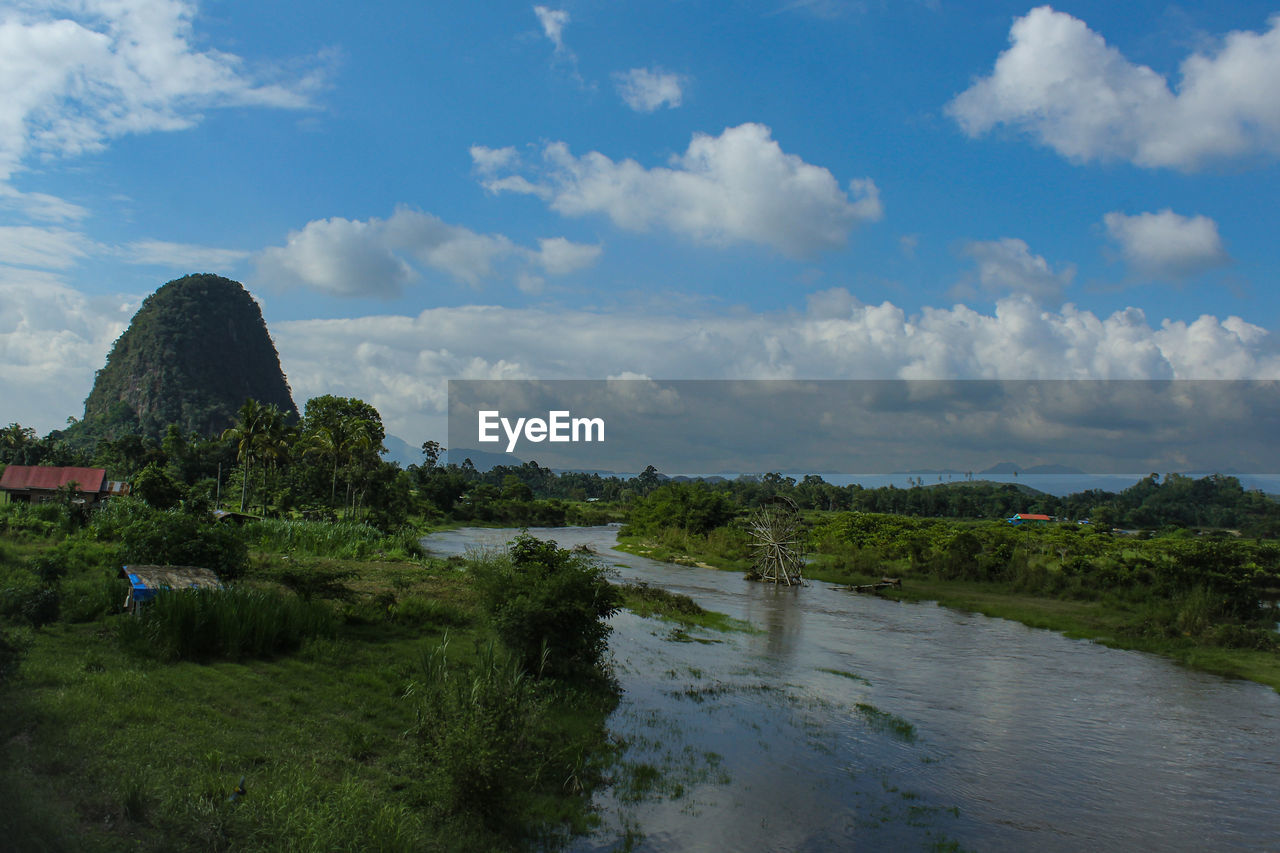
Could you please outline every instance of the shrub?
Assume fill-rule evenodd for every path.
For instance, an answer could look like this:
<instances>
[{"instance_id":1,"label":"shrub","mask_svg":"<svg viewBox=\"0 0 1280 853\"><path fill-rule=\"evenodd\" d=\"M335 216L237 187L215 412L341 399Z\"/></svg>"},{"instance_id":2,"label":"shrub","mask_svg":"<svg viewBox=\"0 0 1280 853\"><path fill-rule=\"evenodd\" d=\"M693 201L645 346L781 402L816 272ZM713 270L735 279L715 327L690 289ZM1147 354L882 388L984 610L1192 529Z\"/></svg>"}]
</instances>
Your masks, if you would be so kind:
<instances>
[{"instance_id":1,"label":"shrub","mask_svg":"<svg viewBox=\"0 0 1280 853\"><path fill-rule=\"evenodd\" d=\"M62 591L62 616L66 621L76 623L93 621L121 610L126 597L128 585L125 580L105 573L96 578L87 578L70 581L64 584Z\"/></svg>"},{"instance_id":2,"label":"shrub","mask_svg":"<svg viewBox=\"0 0 1280 853\"><path fill-rule=\"evenodd\" d=\"M606 580L604 567L590 557L559 548L554 542L540 540L526 533L511 541L506 558L494 556L472 562L478 588L500 638L524 668L531 673L564 676L599 674L610 628L605 620L618 610L621 600L619 591Z\"/></svg>"},{"instance_id":3,"label":"shrub","mask_svg":"<svg viewBox=\"0 0 1280 853\"><path fill-rule=\"evenodd\" d=\"M60 599L57 589L41 585L28 585L26 586L8 586L0 591L0 614L12 620L38 628L57 620L60 613Z\"/></svg>"},{"instance_id":4,"label":"shrub","mask_svg":"<svg viewBox=\"0 0 1280 853\"><path fill-rule=\"evenodd\" d=\"M134 476L132 487L132 493L153 507L160 509L168 509L176 506L183 496L183 490L180 484L153 461Z\"/></svg>"},{"instance_id":5,"label":"shrub","mask_svg":"<svg viewBox=\"0 0 1280 853\"><path fill-rule=\"evenodd\" d=\"M678 527L691 533L702 534L725 524L733 518L735 510L729 498L722 491L714 491L701 482L664 484L648 495L637 500L629 513L626 534L654 533L663 527Z\"/></svg>"},{"instance_id":6,"label":"shrub","mask_svg":"<svg viewBox=\"0 0 1280 853\"><path fill-rule=\"evenodd\" d=\"M0 685L4 684L13 678L19 667L23 650L21 644L7 632L0 630Z\"/></svg>"},{"instance_id":7,"label":"shrub","mask_svg":"<svg viewBox=\"0 0 1280 853\"><path fill-rule=\"evenodd\" d=\"M120 559L125 564L187 565L209 568L225 580L237 578L248 565L248 549L235 529L174 510L165 510L133 521L122 529Z\"/></svg>"},{"instance_id":8,"label":"shrub","mask_svg":"<svg viewBox=\"0 0 1280 853\"><path fill-rule=\"evenodd\" d=\"M98 505L91 515L89 527L90 533L99 539L116 540L120 539L125 529L138 522L150 519L158 512L139 499L128 497L113 497Z\"/></svg>"}]
</instances>

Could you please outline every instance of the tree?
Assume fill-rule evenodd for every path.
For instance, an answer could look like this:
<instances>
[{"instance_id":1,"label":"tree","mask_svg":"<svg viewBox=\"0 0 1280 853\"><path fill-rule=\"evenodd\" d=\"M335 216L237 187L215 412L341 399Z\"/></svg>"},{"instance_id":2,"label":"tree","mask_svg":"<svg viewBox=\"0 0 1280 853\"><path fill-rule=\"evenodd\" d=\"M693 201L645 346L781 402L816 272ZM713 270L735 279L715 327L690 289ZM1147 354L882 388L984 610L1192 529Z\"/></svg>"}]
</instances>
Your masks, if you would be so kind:
<instances>
[{"instance_id":1,"label":"tree","mask_svg":"<svg viewBox=\"0 0 1280 853\"><path fill-rule=\"evenodd\" d=\"M441 453L444 449L438 441L428 440L423 443L421 447L425 460L423 467L429 470L435 467L437 464Z\"/></svg>"},{"instance_id":2,"label":"tree","mask_svg":"<svg viewBox=\"0 0 1280 853\"><path fill-rule=\"evenodd\" d=\"M160 509L168 509L176 505L182 497L182 489L165 470L153 462L136 475L132 483L131 492L151 506Z\"/></svg>"},{"instance_id":3,"label":"tree","mask_svg":"<svg viewBox=\"0 0 1280 853\"><path fill-rule=\"evenodd\" d=\"M336 505L336 485L340 468L344 462L348 467L347 488L349 503L353 508L355 503L354 481L357 476L363 477L378 463L385 434L380 415L375 408L358 399L326 395L309 400L304 407L302 453L328 457L332 462L330 505Z\"/></svg>"},{"instance_id":4,"label":"tree","mask_svg":"<svg viewBox=\"0 0 1280 853\"><path fill-rule=\"evenodd\" d=\"M236 423L222 433L222 439L234 442L237 449L237 458L244 466L240 511L245 512L250 470L257 453L263 436L268 428L267 418L269 417L267 409L255 400L249 398L238 411Z\"/></svg>"},{"instance_id":5,"label":"tree","mask_svg":"<svg viewBox=\"0 0 1280 853\"><path fill-rule=\"evenodd\" d=\"M36 433L34 428L22 426L15 422L0 430L0 463L12 463L23 464L25 460L24 450L36 441Z\"/></svg>"}]
</instances>

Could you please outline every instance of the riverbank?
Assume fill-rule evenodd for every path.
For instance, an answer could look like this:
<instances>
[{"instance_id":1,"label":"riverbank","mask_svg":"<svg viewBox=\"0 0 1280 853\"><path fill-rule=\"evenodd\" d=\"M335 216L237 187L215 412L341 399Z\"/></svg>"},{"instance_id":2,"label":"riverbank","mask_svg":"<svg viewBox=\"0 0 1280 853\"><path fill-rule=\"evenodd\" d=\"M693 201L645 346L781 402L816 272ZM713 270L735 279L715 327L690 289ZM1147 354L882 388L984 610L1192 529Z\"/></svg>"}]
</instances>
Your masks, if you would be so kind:
<instances>
[{"instance_id":1,"label":"riverbank","mask_svg":"<svg viewBox=\"0 0 1280 853\"><path fill-rule=\"evenodd\" d=\"M1028 593L998 582L937 579L896 565L885 572L903 579L903 588L880 591L885 598L923 603L932 601L941 606L1019 622L1030 627L1055 631L1077 639L1086 639L1109 647L1157 654L1194 669L1218 675L1255 681L1280 692L1280 651L1224 647L1189 637L1159 638L1139 634L1150 608L1109 595L1093 600L1076 600ZM667 562L725 571L743 572L746 562L740 554L726 553L717 542L694 536L683 536L677 544L638 537L620 537L617 550ZM845 586L877 582L881 576L845 570L808 567L806 580Z\"/></svg>"}]
</instances>

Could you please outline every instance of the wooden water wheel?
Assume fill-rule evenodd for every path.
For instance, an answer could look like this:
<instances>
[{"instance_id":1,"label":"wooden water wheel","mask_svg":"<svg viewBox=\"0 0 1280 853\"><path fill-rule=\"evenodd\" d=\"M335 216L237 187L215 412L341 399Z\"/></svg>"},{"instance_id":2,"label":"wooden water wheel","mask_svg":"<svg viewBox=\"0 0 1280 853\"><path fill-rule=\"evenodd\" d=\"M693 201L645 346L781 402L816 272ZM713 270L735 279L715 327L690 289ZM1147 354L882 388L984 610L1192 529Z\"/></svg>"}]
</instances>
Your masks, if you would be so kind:
<instances>
[{"instance_id":1,"label":"wooden water wheel","mask_svg":"<svg viewBox=\"0 0 1280 853\"><path fill-rule=\"evenodd\" d=\"M803 583L804 552L803 547L803 534L799 510L791 500L781 496L776 496L755 511L747 522L747 528L752 538L753 568L747 575L748 579L787 585L797 585Z\"/></svg>"}]
</instances>

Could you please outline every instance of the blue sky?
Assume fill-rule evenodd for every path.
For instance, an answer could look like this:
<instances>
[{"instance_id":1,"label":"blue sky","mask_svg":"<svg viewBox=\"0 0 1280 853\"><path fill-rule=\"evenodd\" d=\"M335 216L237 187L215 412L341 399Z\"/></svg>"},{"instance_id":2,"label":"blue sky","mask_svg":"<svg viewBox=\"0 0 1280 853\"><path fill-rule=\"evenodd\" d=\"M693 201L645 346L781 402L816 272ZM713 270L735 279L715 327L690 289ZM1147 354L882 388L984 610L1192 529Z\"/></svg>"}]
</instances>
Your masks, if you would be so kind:
<instances>
[{"instance_id":1,"label":"blue sky","mask_svg":"<svg viewBox=\"0 0 1280 853\"><path fill-rule=\"evenodd\" d=\"M0 418L48 430L79 414L94 372L144 296L187 272L215 271L243 282L260 301L298 402L322 392L359 396L378 406L392 431L414 444L444 435L445 381L451 378L1280 378L1277 212L1280 129L1280 9L1254 3L1064 3L1057 6L923 2L378 3L301 5L167 0L80 0L62 3L0 2L0 90L13 93L0 109Z\"/></svg>"}]
</instances>

